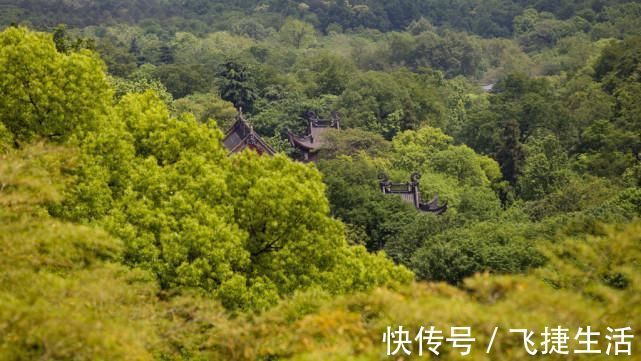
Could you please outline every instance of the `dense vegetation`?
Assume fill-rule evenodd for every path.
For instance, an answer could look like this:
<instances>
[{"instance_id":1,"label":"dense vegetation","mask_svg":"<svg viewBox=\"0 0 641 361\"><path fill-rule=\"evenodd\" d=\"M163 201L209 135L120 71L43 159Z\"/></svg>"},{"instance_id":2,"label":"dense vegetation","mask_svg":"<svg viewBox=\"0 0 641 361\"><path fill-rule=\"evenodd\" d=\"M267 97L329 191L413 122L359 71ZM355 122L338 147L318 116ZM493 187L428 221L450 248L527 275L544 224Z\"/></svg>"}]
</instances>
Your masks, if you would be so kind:
<instances>
[{"instance_id":1,"label":"dense vegetation","mask_svg":"<svg viewBox=\"0 0 641 361\"><path fill-rule=\"evenodd\" d=\"M494 327L606 326L639 328L641 244L641 42L641 4L629 1L318 1L58 1L24 0L0 6L0 197L0 359L264 360L385 359L380 337L387 326L473 326L478 342L487 342ZM318 165L293 162L285 130L304 131L308 109L326 115L337 109L342 115L342 130L329 132ZM423 199L437 193L450 207L442 216L419 212L399 199L380 194L377 177L383 173L401 182L419 171ZM270 158L247 152L229 157L221 144L222 132L234 119L238 107L279 154ZM523 359L528 355L514 339L500 338L491 359ZM479 349L469 359L488 359ZM458 357L453 349L444 349L448 358Z\"/></svg>"}]
</instances>

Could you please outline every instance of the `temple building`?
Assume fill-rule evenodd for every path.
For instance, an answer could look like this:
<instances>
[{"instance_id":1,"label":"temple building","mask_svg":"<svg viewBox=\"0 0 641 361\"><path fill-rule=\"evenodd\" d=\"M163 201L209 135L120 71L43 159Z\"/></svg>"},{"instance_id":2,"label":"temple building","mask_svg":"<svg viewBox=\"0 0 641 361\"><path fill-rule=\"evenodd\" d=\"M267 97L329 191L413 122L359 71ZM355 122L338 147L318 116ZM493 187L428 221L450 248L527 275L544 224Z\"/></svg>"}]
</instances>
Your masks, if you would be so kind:
<instances>
[{"instance_id":1,"label":"temple building","mask_svg":"<svg viewBox=\"0 0 641 361\"><path fill-rule=\"evenodd\" d=\"M398 196L405 202L412 204L417 209L426 212L434 213L439 215L443 213L447 210L447 202L439 205L438 193L429 203L422 203L419 184L420 174L416 173L412 173L410 182L404 183L394 183L389 181L386 175L379 175L381 191L385 194L389 194Z\"/></svg>"},{"instance_id":2,"label":"temple building","mask_svg":"<svg viewBox=\"0 0 641 361\"><path fill-rule=\"evenodd\" d=\"M326 119L319 118L315 112L309 111L307 113L308 125L307 134L300 136L295 135L288 131L288 138L292 146L300 152L301 156L299 160L306 162L316 162L318 159L318 152L324 145L323 133L330 129L340 129L340 119L339 114L335 111L332 112L330 118Z\"/></svg>"},{"instance_id":3,"label":"temple building","mask_svg":"<svg viewBox=\"0 0 641 361\"><path fill-rule=\"evenodd\" d=\"M257 153L272 156L276 153L274 149L261 138L254 130L250 123L244 118L244 117L240 111L234 123L227 132L222 142L229 152L228 155L238 153L247 148L255 150Z\"/></svg>"},{"instance_id":4,"label":"temple building","mask_svg":"<svg viewBox=\"0 0 641 361\"><path fill-rule=\"evenodd\" d=\"M324 142L322 135L330 129L340 129L340 121L338 113L334 111L329 119L321 119L313 112L307 112L308 124L307 134L303 136L296 136L288 131L288 137L291 144L301 152L303 162L316 162L318 158L318 151L323 148ZM230 155L237 153L249 148L260 154L272 156L277 152L257 134L250 123L243 116L240 111L236 120L226 133L223 142ZM412 173L410 182L402 183L389 182L387 175L379 176L381 190L383 194L397 195L405 202L412 204L416 209L426 212L441 214L447 210L447 201L439 205L439 199L437 194L429 203L422 203L419 184L420 173Z\"/></svg>"}]
</instances>

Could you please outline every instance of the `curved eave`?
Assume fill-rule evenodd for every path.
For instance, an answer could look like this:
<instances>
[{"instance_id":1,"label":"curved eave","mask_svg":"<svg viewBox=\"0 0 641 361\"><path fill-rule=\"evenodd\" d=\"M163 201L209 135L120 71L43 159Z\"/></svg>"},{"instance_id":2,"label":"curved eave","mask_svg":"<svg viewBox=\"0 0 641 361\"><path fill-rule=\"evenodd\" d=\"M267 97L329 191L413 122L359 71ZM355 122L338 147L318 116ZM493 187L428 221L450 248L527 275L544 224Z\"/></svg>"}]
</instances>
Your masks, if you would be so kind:
<instances>
[{"instance_id":1,"label":"curved eave","mask_svg":"<svg viewBox=\"0 0 641 361\"><path fill-rule=\"evenodd\" d=\"M442 214L446 212L448 208L448 202L443 202L445 203L441 206L437 206L425 204L420 204L419 207L420 210L426 212L434 213L438 215Z\"/></svg>"},{"instance_id":2,"label":"curved eave","mask_svg":"<svg viewBox=\"0 0 641 361\"><path fill-rule=\"evenodd\" d=\"M288 132L288 137L291 145L298 148L301 148L307 151L313 151L317 150L317 146L316 148L310 141L300 137L298 137Z\"/></svg>"}]
</instances>

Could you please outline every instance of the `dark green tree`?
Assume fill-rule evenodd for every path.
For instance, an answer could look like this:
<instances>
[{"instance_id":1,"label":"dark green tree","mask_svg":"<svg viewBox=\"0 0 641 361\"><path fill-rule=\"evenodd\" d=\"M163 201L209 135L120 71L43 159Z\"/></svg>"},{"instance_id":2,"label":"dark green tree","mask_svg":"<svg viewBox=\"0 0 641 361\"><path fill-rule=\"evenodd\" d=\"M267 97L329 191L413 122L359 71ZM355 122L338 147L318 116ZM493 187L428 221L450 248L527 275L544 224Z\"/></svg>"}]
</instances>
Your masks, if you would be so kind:
<instances>
[{"instance_id":1,"label":"dark green tree","mask_svg":"<svg viewBox=\"0 0 641 361\"><path fill-rule=\"evenodd\" d=\"M160 47L160 58L159 56L160 63L165 64L172 64L175 62L175 58L174 51L170 46L165 44Z\"/></svg>"},{"instance_id":2,"label":"dark green tree","mask_svg":"<svg viewBox=\"0 0 641 361\"><path fill-rule=\"evenodd\" d=\"M221 70L218 74L220 81L220 94L222 99L232 102L236 108L241 108L246 112L252 112L254 103L258 96L254 78L248 66L239 62L230 60L223 64Z\"/></svg>"},{"instance_id":3,"label":"dark green tree","mask_svg":"<svg viewBox=\"0 0 641 361\"><path fill-rule=\"evenodd\" d=\"M520 132L517 120L508 120L503 126L498 143L498 147L495 156L500 165L504 178L512 184L515 184L523 165L524 157L524 153L522 145L520 141Z\"/></svg>"}]
</instances>

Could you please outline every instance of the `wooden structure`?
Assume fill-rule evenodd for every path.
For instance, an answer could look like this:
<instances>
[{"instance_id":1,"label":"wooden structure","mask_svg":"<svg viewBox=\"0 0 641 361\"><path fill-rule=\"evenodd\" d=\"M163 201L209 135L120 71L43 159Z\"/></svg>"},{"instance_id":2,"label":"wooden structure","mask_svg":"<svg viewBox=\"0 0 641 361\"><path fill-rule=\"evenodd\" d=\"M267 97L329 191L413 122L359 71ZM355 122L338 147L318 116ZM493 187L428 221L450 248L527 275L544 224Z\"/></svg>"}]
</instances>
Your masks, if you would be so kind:
<instances>
[{"instance_id":1,"label":"wooden structure","mask_svg":"<svg viewBox=\"0 0 641 361\"><path fill-rule=\"evenodd\" d=\"M289 131L287 131L288 138L291 145L300 151L301 155L301 161L306 162L316 162L318 158L318 151L323 147L324 143L322 135L329 129L340 129L340 115L335 111L333 111L330 118L326 119L319 118L316 113L312 111L308 111L306 114L308 122L307 134L302 136L297 136Z\"/></svg>"},{"instance_id":2,"label":"wooden structure","mask_svg":"<svg viewBox=\"0 0 641 361\"><path fill-rule=\"evenodd\" d=\"M229 152L228 155L234 154L242 151L247 148L252 149L261 155L266 154L272 156L276 153L274 149L261 138L254 130L250 123L244 118L244 117L240 111L235 121L224 136L223 143Z\"/></svg>"},{"instance_id":3,"label":"wooden structure","mask_svg":"<svg viewBox=\"0 0 641 361\"><path fill-rule=\"evenodd\" d=\"M389 194L398 196L405 202L412 204L417 209L426 212L434 213L439 215L443 213L447 210L447 202L439 205L438 193L429 203L422 203L421 199L419 183L420 175L419 173L413 173L411 176L410 182L404 183L394 183L389 181L386 175L379 176L381 191L385 194Z\"/></svg>"}]
</instances>

